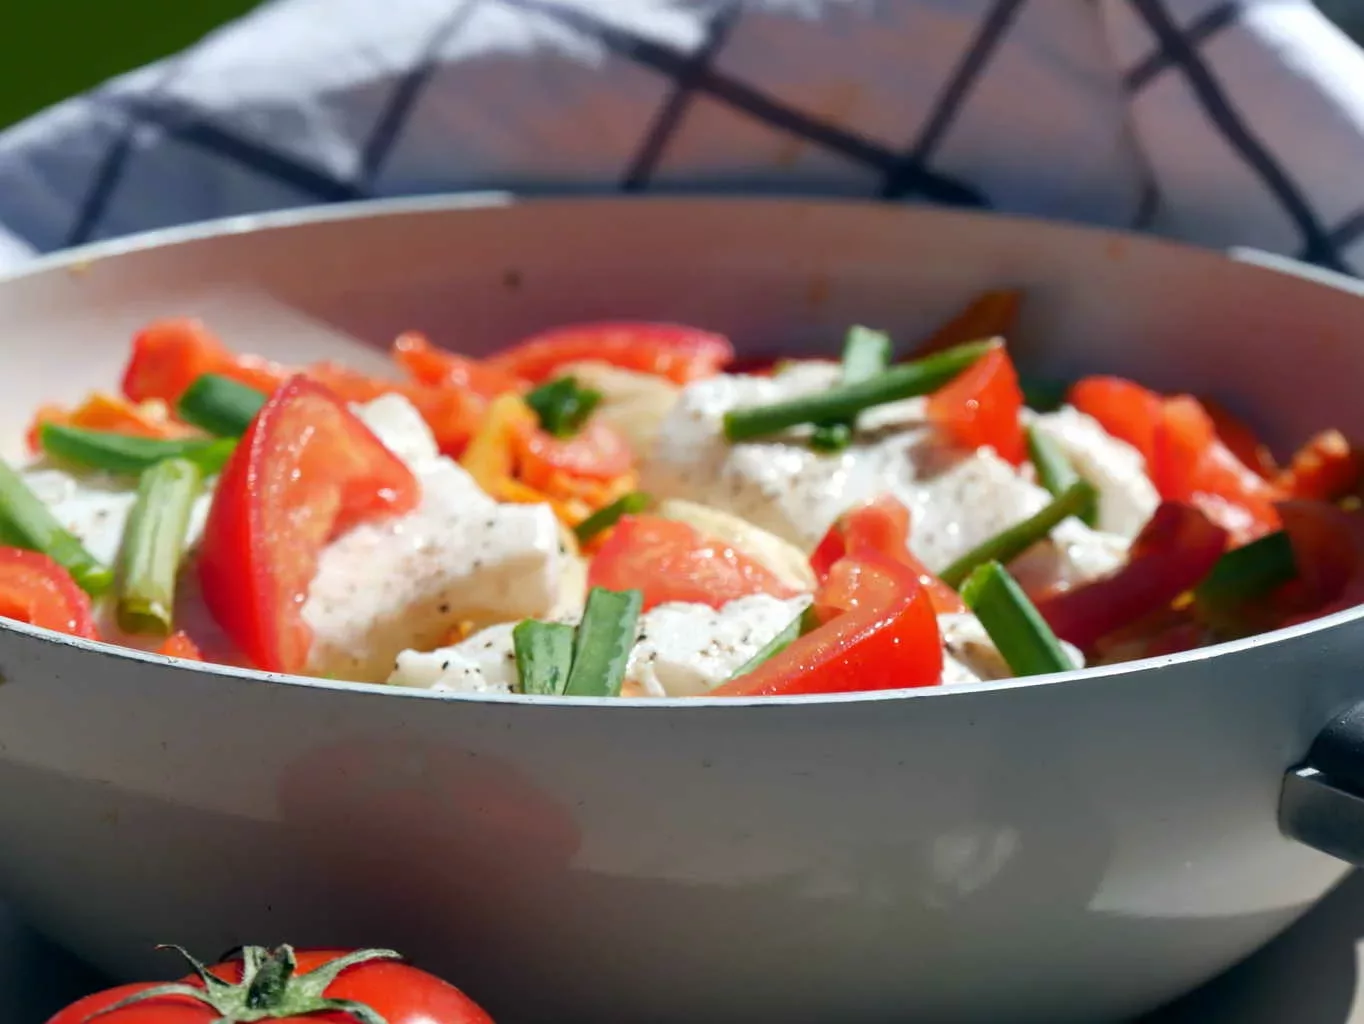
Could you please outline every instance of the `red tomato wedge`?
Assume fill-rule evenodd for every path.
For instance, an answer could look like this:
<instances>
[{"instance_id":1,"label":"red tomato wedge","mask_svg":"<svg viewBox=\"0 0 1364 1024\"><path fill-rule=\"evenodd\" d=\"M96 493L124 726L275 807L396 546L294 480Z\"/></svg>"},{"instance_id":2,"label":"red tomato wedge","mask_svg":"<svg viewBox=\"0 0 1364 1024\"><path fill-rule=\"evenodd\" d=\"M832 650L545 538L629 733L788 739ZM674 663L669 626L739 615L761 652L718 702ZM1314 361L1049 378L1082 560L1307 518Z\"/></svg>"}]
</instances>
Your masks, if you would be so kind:
<instances>
[{"instance_id":1,"label":"red tomato wedge","mask_svg":"<svg viewBox=\"0 0 1364 1024\"><path fill-rule=\"evenodd\" d=\"M797 593L762 565L720 541L709 538L685 523L648 515L629 515L622 517L597 552L589 568L589 585L615 590L641 589L644 597L643 606L645 610L667 602L687 602L705 604L716 608L741 597L761 593L787 599Z\"/></svg>"},{"instance_id":2,"label":"red tomato wedge","mask_svg":"<svg viewBox=\"0 0 1364 1024\"><path fill-rule=\"evenodd\" d=\"M493 1024L492 1018L460 990L435 976L378 951L294 950L283 947L277 950L251 949L253 968L248 977L242 955L201 969L232 985L209 992L197 973L184 977L169 990L166 982L131 983L92 994L64 1008L46 1024L213 1024L218 1021L259 1021L277 1024L359 1024L363 1020L381 1020L387 1024ZM285 956L292 960L292 967L282 967ZM334 963L348 957L346 964Z\"/></svg>"},{"instance_id":3,"label":"red tomato wedge","mask_svg":"<svg viewBox=\"0 0 1364 1024\"><path fill-rule=\"evenodd\" d=\"M624 321L581 324L550 330L533 336L489 358L484 365L538 384L568 364L585 361L605 362L621 368L665 377L677 383L685 383L716 374L734 359L734 349L729 340L721 335L682 325Z\"/></svg>"},{"instance_id":4,"label":"red tomato wedge","mask_svg":"<svg viewBox=\"0 0 1364 1024\"><path fill-rule=\"evenodd\" d=\"M1127 564L1110 576L1041 598L1036 606L1058 637L1084 649L1090 649L1098 639L1164 608L1203 579L1226 549L1227 532L1199 509L1187 504L1164 501L1132 544Z\"/></svg>"},{"instance_id":5,"label":"red tomato wedge","mask_svg":"<svg viewBox=\"0 0 1364 1024\"><path fill-rule=\"evenodd\" d=\"M1243 544L1278 528L1281 522L1274 505L1278 490L1241 462L1217 436L1213 421L1196 399L1182 395L1164 400L1153 438L1154 457L1150 464L1152 480L1163 499L1193 504L1229 533L1233 545Z\"/></svg>"},{"instance_id":6,"label":"red tomato wedge","mask_svg":"<svg viewBox=\"0 0 1364 1024\"><path fill-rule=\"evenodd\" d=\"M711 690L711 696L734 697L784 696L929 686L941 683L943 656L936 615L914 572L902 563L867 547L833 564L815 599L822 624L749 673Z\"/></svg>"},{"instance_id":7,"label":"red tomato wedge","mask_svg":"<svg viewBox=\"0 0 1364 1024\"><path fill-rule=\"evenodd\" d=\"M183 631L177 631L170 636L157 648L156 653L169 657L174 657L194 661L203 661L202 654L197 644Z\"/></svg>"},{"instance_id":8,"label":"red tomato wedge","mask_svg":"<svg viewBox=\"0 0 1364 1024\"><path fill-rule=\"evenodd\" d=\"M1197 399L1211 420L1217 437L1241 463L1262 477L1272 480L1278 470L1272 454L1247 423L1216 399L1205 395L1198 395Z\"/></svg>"},{"instance_id":9,"label":"red tomato wedge","mask_svg":"<svg viewBox=\"0 0 1364 1024\"><path fill-rule=\"evenodd\" d=\"M302 603L314 575L321 550L332 537L364 520L410 511L420 499L419 484L411 472L347 408L340 398L316 382L296 375L273 394L252 423L223 470L206 523L198 566L203 593L210 611L229 636L258 667L271 671L298 672L306 665L311 635L302 618Z\"/></svg>"},{"instance_id":10,"label":"red tomato wedge","mask_svg":"<svg viewBox=\"0 0 1364 1024\"><path fill-rule=\"evenodd\" d=\"M1003 346L993 349L953 380L928 397L927 417L962 447L972 449L989 446L1001 457L1016 466L1026 459L1026 444L1019 415L1023 406L1023 396L1015 369Z\"/></svg>"},{"instance_id":11,"label":"red tomato wedge","mask_svg":"<svg viewBox=\"0 0 1364 1024\"><path fill-rule=\"evenodd\" d=\"M910 512L899 500L889 495L885 495L848 511L833 524L810 557L810 564L820 584L826 580L832 567L850 551L870 548L908 567L917 578L937 614L963 613L967 608L958 593L930 572L909 550Z\"/></svg>"},{"instance_id":12,"label":"red tomato wedge","mask_svg":"<svg viewBox=\"0 0 1364 1024\"><path fill-rule=\"evenodd\" d=\"M527 383L519 377L479 361L444 350L432 344L426 336L418 332L404 332L394 341L392 352L394 360L418 383L435 387L452 387L470 390L488 399L508 391L523 391Z\"/></svg>"},{"instance_id":13,"label":"red tomato wedge","mask_svg":"<svg viewBox=\"0 0 1364 1024\"><path fill-rule=\"evenodd\" d=\"M131 356L123 375L122 390L129 399L139 402L158 398L173 407L186 388L196 379L206 373L223 375L267 393L281 384L290 374L287 368L260 357L235 355L200 321L189 319L172 319L153 322L135 336Z\"/></svg>"},{"instance_id":14,"label":"red tomato wedge","mask_svg":"<svg viewBox=\"0 0 1364 1024\"><path fill-rule=\"evenodd\" d=\"M1163 399L1159 394L1126 379L1108 376L1091 376L1077 381L1070 389L1068 400L1075 408L1097 420L1106 432L1136 448L1150 466L1153 460L1155 432L1161 413Z\"/></svg>"},{"instance_id":15,"label":"red tomato wedge","mask_svg":"<svg viewBox=\"0 0 1364 1024\"><path fill-rule=\"evenodd\" d=\"M76 583L64 568L48 556L37 552L0 546L0 617L9 619L91 640L99 639L94 620L91 599Z\"/></svg>"}]
</instances>

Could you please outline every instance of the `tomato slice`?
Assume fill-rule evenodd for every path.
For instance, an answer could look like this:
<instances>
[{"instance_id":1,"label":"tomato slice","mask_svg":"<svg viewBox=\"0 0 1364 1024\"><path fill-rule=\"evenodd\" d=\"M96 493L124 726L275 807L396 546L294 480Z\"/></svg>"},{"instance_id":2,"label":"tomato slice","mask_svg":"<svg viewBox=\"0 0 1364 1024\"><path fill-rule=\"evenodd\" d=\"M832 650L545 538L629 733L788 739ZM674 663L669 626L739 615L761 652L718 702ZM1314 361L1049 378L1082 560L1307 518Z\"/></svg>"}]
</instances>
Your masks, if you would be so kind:
<instances>
[{"instance_id":1,"label":"tomato slice","mask_svg":"<svg viewBox=\"0 0 1364 1024\"><path fill-rule=\"evenodd\" d=\"M870 547L885 556L900 562L915 574L937 614L963 613L967 608L958 593L930 572L909 550L910 513L907 507L892 495L883 495L871 501L848 511L833 524L810 557L810 563L819 583L826 580L832 567L851 550Z\"/></svg>"},{"instance_id":2,"label":"tomato slice","mask_svg":"<svg viewBox=\"0 0 1364 1024\"><path fill-rule=\"evenodd\" d=\"M729 340L721 335L682 325L624 321L581 324L554 329L533 336L486 360L485 365L536 383L551 377L563 366L580 361L606 362L621 368L665 377L677 383L685 383L716 374L734 359L734 350Z\"/></svg>"},{"instance_id":3,"label":"tomato slice","mask_svg":"<svg viewBox=\"0 0 1364 1024\"><path fill-rule=\"evenodd\" d=\"M1026 444L1019 416L1024 403L1016 371L1003 346L991 350L956 378L928 397L927 416L960 446L970 449L989 446L1002 458L1015 465L1021 464L1026 457Z\"/></svg>"},{"instance_id":4,"label":"tomato slice","mask_svg":"<svg viewBox=\"0 0 1364 1024\"><path fill-rule=\"evenodd\" d=\"M128 398L138 402L158 398L173 407L186 388L196 379L206 373L224 375L267 393L279 386L290 375L287 368L260 357L235 355L201 322L191 319L170 319L151 323L135 336L130 359L123 376L122 391Z\"/></svg>"},{"instance_id":5,"label":"tomato slice","mask_svg":"<svg viewBox=\"0 0 1364 1024\"><path fill-rule=\"evenodd\" d=\"M258 667L271 671L298 672L306 666L311 636L301 609L323 546L334 536L367 519L410 511L420 499L419 484L409 469L380 442L332 391L303 376L294 376L270 397L224 467L207 519L198 566L206 605L227 634Z\"/></svg>"},{"instance_id":6,"label":"tomato slice","mask_svg":"<svg viewBox=\"0 0 1364 1024\"><path fill-rule=\"evenodd\" d=\"M1101 638L1163 608L1201 581L1225 551L1228 533L1200 509L1185 503L1164 501L1132 544L1127 564L1109 576L1065 591L1053 593L1037 601L1038 610L1060 638L1086 650Z\"/></svg>"},{"instance_id":7,"label":"tomato slice","mask_svg":"<svg viewBox=\"0 0 1364 1024\"><path fill-rule=\"evenodd\" d=\"M1279 492L1268 482L1247 467L1218 439L1212 419L1197 400L1184 394L1164 400L1153 440L1154 457L1150 465L1152 479L1162 499L1191 503L1228 531L1233 545L1243 544L1278 528L1281 522L1273 504Z\"/></svg>"},{"instance_id":8,"label":"tomato slice","mask_svg":"<svg viewBox=\"0 0 1364 1024\"><path fill-rule=\"evenodd\" d=\"M1077 381L1070 390L1067 401L1078 410L1097 420L1107 433L1126 442L1140 452L1149 467L1153 461L1155 430L1161 416L1163 398L1159 394L1124 378L1108 376L1090 376Z\"/></svg>"},{"instance_id":9,"label":"tomato slice","mask_svg":"<svg viewBox=\"0 0 1364 1024\"><path fill-rule=\"evenodd\" d=\"M932 686L941 683L943 655L935 611L911 568L870 548L860 548L832 565L815 599L822 624L752 671L711 691L713 696L779 696Z\"/></svg>"},{"instance_id":10,"label":"tomato slice","mask_svg":"<svg viewBox=\"0 0 1364 1024\"><path fill-rule=\"evenodd\" d=\"M65 569L48 556L37 552L8 547L0 547L0 617L13 620L91 640L99 639L94 619L91 599L75 582Z\"/></svg>"},{"instance_id":11,"label":"tomato slice","mask_svg":"<svg viewBox=\"0 0 1364 1024\"><path fill-rule=\"evenodd\" d=\"M718 608L732 600L762 592L783 599L797 594L767 568L722 542L705 536L688 524L649 515L629 515L622 517L590 563L588 585L618 590L637 588L643 591L645 610L667 602L699 603Z\"/></svg>"},{"instance_id":12,"label":"tomato slice","mask_svg":"<svg viewBox=\"0 0 1364 1024\"><path fill-rule=\"evenodd\" d=\"M533 486L543 488L545 481L555 472L596 480L610 480L632 471L634 456L629 443L621 433L598 417L593 417L572 437L558 438L536 427L519 431L512 437L522 479Z\"/></svg>"},{"instance_id":13,"label":"tomato slice","mask_svg":"<svg viewBox=\"0 0 1364 1024\"><path fill-rule=\"evenodd\" d=\"M177 631L170 636L157 648L156 653L169 657L174 657L194 661L204 661L202 654L197 644L183 631Z\"/></svg>"},{"instance_id":14,"label":"tomato slice","mask_svg":"<svg viewBox=\"0 0 1364 1024\"><path fill-rule=\"evenodd\" d=\"M431 387L452 387L470 390L489 399L508 391L525 391L526 382L514 375L482 362L444 350L432 344L427 337L419 332L404 332L394 341L392 352L394 360L417 382Z\"/></svg>"}]
</instances>

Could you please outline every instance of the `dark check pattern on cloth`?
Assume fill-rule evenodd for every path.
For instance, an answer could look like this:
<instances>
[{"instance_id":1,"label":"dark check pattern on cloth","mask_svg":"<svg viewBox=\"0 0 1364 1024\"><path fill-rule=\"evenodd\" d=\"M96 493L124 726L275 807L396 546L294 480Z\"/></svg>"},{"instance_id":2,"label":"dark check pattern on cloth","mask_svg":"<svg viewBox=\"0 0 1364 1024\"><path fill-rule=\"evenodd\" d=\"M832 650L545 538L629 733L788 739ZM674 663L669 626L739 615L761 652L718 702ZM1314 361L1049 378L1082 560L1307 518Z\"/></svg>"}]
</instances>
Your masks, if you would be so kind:
<instances>
[{"instance_id":1,"label":"dark check pattern on cloth","mask_svg":"<svg viewBox=\"0 0 1364 1024\"><path fill-rule=\"evenodd\" d=\"M453 0L445 6L386 0L391 18L367 12L378 47L389 22L411 27L407 63L335 92L369 111L345 137L354 157L325 156L270 131L270 122L228 95L219 103L185 87L237 33L279 31L296 12L295 31L322 9L318 0L275 0L255 16L167 62L64 105L69 121L77 104L122 126L98 154L43 151L40 141L15 142L17 131L0 138L0 224L6 224L5 165L11 150L38 161L62 159L64 172L83 166L88 185L69 200L66 225L40 234L69 245L159 223L146 201L155 188L133 180L173 146L221 166L234 185L204 187L187 209L198 218L265 209L281 196L322 203L375 197L403 191L403 175L392 170L405 140L433 131L422 105L443 103L441 75L457 60L488 68L489 82L534 75L544 42L537 26L554 25L558 59L571 67L580 93L617 88L605 59L657 81L659 99L651 113L639 110L639 136L575 185L575 191L686 191L669 168L683 136L694 150L700 105L723 112L740 145L733 162L753 161L759 183L770 180L779 191L875 197L1068 216L1062 199L1078 190L1096 194L1121 177L1126 183L1082 218L1182 235L1165 206L1181 189L1159 145L1143 148L1155 127L1125 113L1160 84L1178 78L1209 134L1234 153L1263 194L1250 200L1273 205L1299 239L1278 249L1333 269L1353 270L1344 253L1364 236L1364 191L1324 206L1296 174L1297 153L1275 152L1254 119L1267 115L1228 89L1216 48L1255 31L1257 10L1272 0L1208 3L1186 0L964 0L945 13L942 5L914 0L879 7L846 0L632 0L609 4L587 0ZM815 8L832 45L848 37L846 53L875 55L898 40L914 61L916 98L927 104L898 142L883 127L895 117L882 111L877 131L843 112L772 89L771 80L721 59L738 27L762 18L759 46L771 39L770 61L781 62L785 40L811 28ZM999 167L1013 161L1037 181L1046 175L1025 162L1055 160L1057 173L1127 147L1132 159L1114 157L1056 188L1053 198L1023 201L997 184ZM496 112L498 93L473 95L488 106L491 142L447 139L452 164L485 145L487 187L495 187L505 150L517 158L518 111ZM1026 114L1040 116L1039 128L1063 121L1057 137L1075 152L991 153L992 123ZM805 154L825 154L818 181L761 162L761 150L784 139ZM819 96L822 77L858 95L860 67L811 67L811 95ZM962 42L960 51L937 53L914 49L915 30ZM1098 97L1072 115L1056 106L1071 87ZM1018 112L1003 109L994 79L1018 81ZM552 152L528 192L555 192ZM1244 237L1190 238L1216 244L1266 244L1249 230ZM361 0L332 0L338 21L363 9ZM261 103L276 113L292 102L283 86ZM490 11L508 27L507 40L487 39ZM1088 154L1078 140L1091 121L1098 134ZM1040 112L1025 106L1040 82L1048 93L1036 97ZM1360 117L1364 124L1364 79L1360 80ZM1062 46L1093 47L1078 57ZM252 181L260 182L262 199L252 199ZM922 76L930 64L937 83Z\"/></svg>"}]
</instances>

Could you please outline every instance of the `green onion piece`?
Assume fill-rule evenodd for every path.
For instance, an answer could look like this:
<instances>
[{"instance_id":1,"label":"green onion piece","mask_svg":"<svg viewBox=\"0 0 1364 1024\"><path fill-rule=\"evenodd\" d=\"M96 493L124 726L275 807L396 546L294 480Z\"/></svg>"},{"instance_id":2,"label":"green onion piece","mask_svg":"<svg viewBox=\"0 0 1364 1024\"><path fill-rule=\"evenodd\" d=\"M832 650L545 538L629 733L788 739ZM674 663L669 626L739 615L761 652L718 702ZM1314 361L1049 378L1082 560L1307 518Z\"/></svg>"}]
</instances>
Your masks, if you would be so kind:
<instances>
[{"instance_id":1,"label":"green onion piece","mask_svg":"<svg viewBox=\"0 0 1364 1024\"><path fill-rule=\"evenodd\" d=\"M614 591L594 586L589 593L581 622L577 629L573 655L573 662L564 691L565 695L585 697L610 697L619 695L627 666L629 655L635 642L637 621L642 607L642 593L638 590Z\"/></svg>"},{"instance_id":2,"label":"green onion piece","mask_svg":"<svg viewBox=\"0 0 1364 1024\"><path fill-rule=\"evenodd\" d=\"M121 574L118 583L117 619L122 630L134 634L167 635L171 632L176 585L194 503L201 490L203 478L200 468L189 460L173 458L154 464L141 475L136 498L125 530L120 557Z\"/></svg>"},{"instance_id":3,"label":"green onion piece","mask_svg":"<svg viewBox=\"0 0 1364 1024\"><path fill-rule=\"evenodd\" d=\"M563 693L571 669L576 629L571 625L533 620L526 620L517 624L512 631L514 653L522 692L527 694L556 695Z\"/></svg>"},{"instance_id":4,"label":"green onion piece","mask_svg":"<svg viewBox=\"0 0 1364 1024\"><path fill-rule=\"evenodd\" d=\"M819 625L812 606L808 606L729 677L731 681L752 672L764 663L783 651L793 642Z\"/></svg>"},{"instance_id":5,"label":"green onion piece","mask_svg":"<svg viewBox=\"0 0 1364 1024\"><path fill-rule=\"evenodd\" d=\"M1052 412L1063 406L1070 387L1068 382L1050 379L1024 377L1020 379L1020 386L1023 393L1024 403L1027 407L1039 412Z\"/></svg>"},{"instance_id":6,"label":"green onion piece","mask_svg":"<svg viewBox=\"0 0 1364 1024\"><path fill-rule=\"evenodd\" d=\"M732 442L771 435L801 424L817 424L849 420L865 409L932 392L953 379L1001 342L993 340L968 343L914 361L891 367L871 379L854 384L840 384L823 392L798 397L769 405L731 410L724 417L725 435Z\"/></svg>"},{"instance_id":7,"label":"green onion piece","mask_svg":"<svg viewBox=\"0 0 1364 1024\"><path fill-rule=\"evenodd\" d=\"M1298 571L1291 543L1287 532L1279 530L1223 554L1194 592L1195 602L1199 609L1207 612L1229 611L1263 596L1279 586L1296 578Z\"/></svg>"},{"instance_id":8,"label":"green onion piece","mask_svg":"<svg viewBox=\"0 0 1364 1024\"><path fill-rule=\"evenodd\" d=\"M181 396L176 407L177 416L184 421L198 426L212 434L227 437L240 437L245 432L267 399L265 394L230 378L214 374L205 374L196 379Z\"/></svg>"},{"instance_id":9,"label":"green onion piece","mask_svg":"<svg viewBox=\"0 0 1364 1024\"><path fill-rule=\"evenodd\" d=\"M843 349L841 384L846 385L858 384L876 378L890 365L893 349L891 339L887 334L861 326L853 326L848 332ZM811 441L812 447L819 451L834 452L841 450L850 443L855 425L855 418L818 424L815 428Z\"/></svg>"},{"instance_id":10,"label":"green onion piece","mask_svg":"<svg viewBox=\"0 0 1364 1024\"><path fill-rule=\"evenodd\" d=\"M641 492L631 492L612 503L596 511L574 527L575 534L579 542L585 544L599 534L615 525L623 515L637 513L646 509L652 502L650 496Z\"/></svg>"},{"instance_id":11,"label":"green onion piece","mask_svg":"<svg viewBox=\"0 0 1364 1024\"><path fill-rule=\"evenodd\" d=\"M113 583L114 571L100 563L87 551L79 539L62 526L43 502L32 492L19 474L4 461L0 459L0 518L4 523L3 535L15 546L44 553L65 568L80 587L93 596L102 595Z\"/></svg>"},{"instance_id":12,"label":"green onion piece","mask_svg":"<svg viewBox=\"0 0 1364 1024\"><path fill-rule=\"evenodd\" d=\"M1037 472L1039 481L1053 496L1059 497L1081 479L1079 475L1053 439L1031 425L1025 430L1029 456ZM1076 516L1092 527L1096 523L1098 509L1097 492L1092 502Z\"/></svg>"},{"instance_id":13,"label":"green onion piece","mask_svg":"<svg viewBox=\"0 0 1364 1024\"><path fill-rule=\"evenodd\" d=\"M1034 515L1010 527L964 554L937 575L950 586L959 587L976 567L990 561L1008 562L1045 537L1060 523L1067 518L1077 515L1094 499L1094 488L1081 479Z\"/></svg>"},{"instance_id":14,"label":"green onion piece","mask_svg":"<svg viewBox=\"0 0 1364 1024\"><path fill-rule=\"evenodd\" d=\"M1070 670L1076 667L1056 636L1012 576L998 562L990 561L978 566L970 575L961 589L962 600L975 614L1015 676L1029 676Z\"/></svg>"},{"instance_id":15,"label":"green onion piece","mask_svg":"<svg viewBox=\"0 0 1364 1024\"><path fill-rule=\"evenodd\" d=\"M208 476L217 473L235 448L236 440L232 438L213 438L159 439L92 430L56 424L45 424L40 428L39 437L42 448L48 454L70 463L117 474L137 474L166 458L183 458L194 463Z\"/></svg>"},{"instance_id":16,"label":"green onion piece","mask_svg":"<svg viewBox=\"0 0 1364 1024\"><path fill-rule=\"evenodd\" d=\"M525 395L525 401L536 414L542 429L557 437L569 437L576 433L588 419L602 399L602 394L595 390L581 387L573 377L560 377L535 389Z\"/></svg>"}]
</instances>

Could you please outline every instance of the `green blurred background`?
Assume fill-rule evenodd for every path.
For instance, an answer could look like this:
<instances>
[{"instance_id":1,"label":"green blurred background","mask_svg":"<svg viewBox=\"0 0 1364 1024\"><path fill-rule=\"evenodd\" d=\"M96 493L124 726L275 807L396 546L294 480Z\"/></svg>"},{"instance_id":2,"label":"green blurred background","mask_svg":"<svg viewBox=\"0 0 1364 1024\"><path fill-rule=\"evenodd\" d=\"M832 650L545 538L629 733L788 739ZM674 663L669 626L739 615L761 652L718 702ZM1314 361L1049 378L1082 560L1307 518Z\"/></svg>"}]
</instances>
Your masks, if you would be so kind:
<instances>
[{"instance_id":1,"label":"green blurred background","mask_svg":"<svg viewBox=\"0 0 1364 1024\"><path fill-rule=\"evenodd\" d=\"M4 127L63 98L87 89L110 77L179 50L222 23L259 5L262 0L0 0L0 127ZM1364 0L1319 0L1317 4L1359 38L1364 37Z\"/></svg>"},{"instance_id":2,"label":"green blurred background","mask_svg":"<svg viewBox=\"0 0 1364 1024\"><path fill-rule=\"evenodd\" d=\"M0 0L0 128L66 97L89 88L110 77L179 50L222 23L257 6L260 0Z\"/></svg>"}]
</instances>

